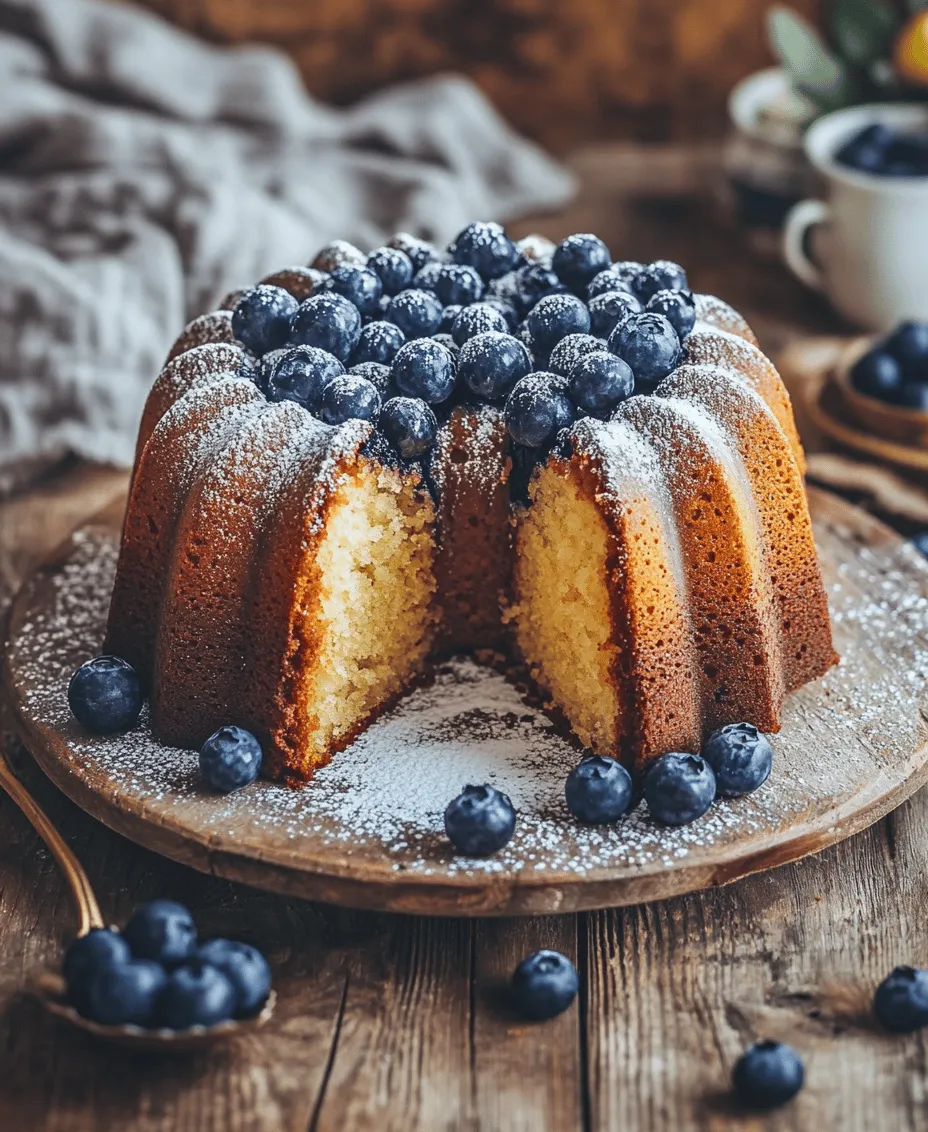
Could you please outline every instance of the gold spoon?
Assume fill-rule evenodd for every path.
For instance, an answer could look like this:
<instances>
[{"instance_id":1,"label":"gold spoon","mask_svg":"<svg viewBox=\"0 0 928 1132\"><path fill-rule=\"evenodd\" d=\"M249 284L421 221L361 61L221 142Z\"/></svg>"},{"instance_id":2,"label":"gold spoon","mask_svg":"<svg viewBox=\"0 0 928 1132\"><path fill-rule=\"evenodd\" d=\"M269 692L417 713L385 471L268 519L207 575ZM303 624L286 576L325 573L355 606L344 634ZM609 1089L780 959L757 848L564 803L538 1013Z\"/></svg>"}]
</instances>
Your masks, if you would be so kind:
<instances>
[{"instance_id":1,"label":"gold spoon","mask_svg":"<svg viewBox=\"0 0 928 1132\"><path fill-rule=\"evenodd\" d=\"M259 1029L270 1019L276 1002L276 994L272 989L259 1015L239 1021L228 1020L209 1027L195 1026L185 1030L148 1029L133 1025L112 1026L100 1024L83 1017L66 999L64 979L58 971L39 970L30 977L30 989L50 1013L101 1039L136 1048L167 1050L184 1050L210 1042ZM38 833L62 870L76 906L78 915L78 937L105 926L98 903L86 874L75 856L49 819L13 772L4 753L0 752L0 785L17 805Z\"/></svg>"}]
</instances>

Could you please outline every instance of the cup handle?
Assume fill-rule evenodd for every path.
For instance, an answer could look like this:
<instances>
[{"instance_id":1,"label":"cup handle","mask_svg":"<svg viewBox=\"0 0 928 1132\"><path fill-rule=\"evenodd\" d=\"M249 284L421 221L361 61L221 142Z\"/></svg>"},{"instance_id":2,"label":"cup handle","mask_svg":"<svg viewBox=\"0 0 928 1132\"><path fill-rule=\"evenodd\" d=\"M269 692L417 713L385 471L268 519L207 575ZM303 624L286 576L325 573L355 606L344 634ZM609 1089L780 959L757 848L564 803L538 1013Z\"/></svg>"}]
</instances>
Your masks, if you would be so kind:
<instances>
[{"instance_id":1,"label":"cup handle","mask_svg":"<svg viewBox=\"0 0 928 1132\"><path fill-rule=\"evenodd\" d=\"M794 205L786 217L782 240L782 250L787 264L792 271L805 285L814 290L821 291L825 290L825 279L819 267L808 256L805 249L805 238L809 229L827 220L830 214L829 206L823 201L815 199L806 199Z\"/></svg>"}]
</instances>

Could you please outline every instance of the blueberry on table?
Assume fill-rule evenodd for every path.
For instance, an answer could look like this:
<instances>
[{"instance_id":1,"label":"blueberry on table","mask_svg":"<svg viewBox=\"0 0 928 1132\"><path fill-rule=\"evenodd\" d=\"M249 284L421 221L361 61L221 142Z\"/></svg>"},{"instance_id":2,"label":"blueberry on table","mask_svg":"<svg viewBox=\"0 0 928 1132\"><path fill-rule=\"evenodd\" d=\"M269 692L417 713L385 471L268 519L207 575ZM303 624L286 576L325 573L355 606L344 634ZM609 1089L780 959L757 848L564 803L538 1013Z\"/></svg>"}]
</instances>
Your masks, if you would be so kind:
<instances>
[{"instance_id":1,"label":"blueberry on table","mask_svg":"<svg viewBox=\"0 0 928 1132\"><path fill-rule=\"evenodd\" d=\"M368 257L367 266L379 277L384 294L392 296L410 285L415 271L412 261L407 253L398 248L382 247L374 250Z\"/></svg>"},{"instance_id":2,"label":"blueberry on table","mask_svg":"<svg viewBox=\"0 0 928 1132\"><path fill-rule=\"evenodd\" d=\"M325 386L334 378L345 372L343 363L331 353L318 347L302 345L278 353L267 380L266 394L272 402L291 400L314 412L318 409Z\"/></svg>"},{"instance_id":3,"label":"blueberry on table","mask_svg":"<svg viewBox=\"0 0 928 1132\"><path fill-rule=\"evenodd\" d=\"M695 301L691 292L683 290L662 290L657 292L647 301L646 310L662 314L671 324L682 343L693 329L696 319Z\"/></svg>"},{"instance_id":4,"label":"blueberry on table","mask_svg":"<svg viewBox=\"0 0 928 1132\"><path fill-rule=\"evenodd\" d=\"M290 333L291 320L298 308L298 302L289 292L280 287L262 284L246 291L237 304L232 314L232 330L235 337L248 349L258 356L287 344Z\"/></svg>"},{"instance_id":5,"label":"blueberry on table","mask_svg":"<svg viewBox=\"0 0 928 1132\"><path fill-rule=\"evenodd\" d=\"M853 386L861 393L885 402L894 402L898 397L902 382L902 368L894 356L882 348L877 347L862 355L850 369L850 378Z\"/></svg>"},{"instance_id":6,"label":"blueberry on table","mask_svg":"<svg viewBox=\"0 0 928 1132\"><path fill-rule=\"evenodd\" d=\"M590 317L588 309L581 300L570 294L556 294L546 296L539 300L527 316L526 323L534 344L544 351L549 351L567 335L578 333L587 334L590 329Z\"/></svg>"},{"instance_id":7,"label":"blueberry on table","mask_svg":"<svg viewBox=\"0 0 928 1132\"><path fill-rule=\"evenodd\" d=\"M444 305L455 304L466 305L478 301L484 293L484 283L478 272L472 267L456 263L444 265L440 268L435 285L435 292Z\"/></svg>"},{"instance_id":8,"label":"blueberry on table","mask_svg":"<svg viewBox=\"0 0 928 1132\"><path fill-rule=\"evenodd\" d=\"M490 855L505 846L510 840L514 832L516 815L510 799L503 793L488 785L469 785L447 805L444 815L444 825L446 833L455 849L466 856L482 857Z\"/></svg>"},{"instance_id":9,"label":"blueberry on table","mask_svg":"<svg viewBox=\"0 0 928 1132\"><path fill-rule=\"evenodd\" d=\"M292 317L290 343L315 346L327 351L343 362L347 360L359 341L361 330L361 316L356 306L342 295L335 293L323 293L309 298L300 305Z\"/></svg>"},{"instance_id":10,"label":"blueberry on table","mask_svg":"<svg viewBox=\"0 0 928 1132\"><path fill-rule=\"evenodd\" d=\"M588 353L602 351L605 344L598 338L590 334L575 333L566 336L552 349L548 361L548 367L552 372L564 377L568 377L579 360Z\"/></svg>"},{"instance_id":11,"label":"blueberry on table","mask_svg":"<svg viewBox=\"0 0 928 1132\"><path fill-rule=\"evenodd\" d=\"M565 792L568 811L580 821L592 824L611 823L616 821L628 811L633 796L633 786L631 776L625 768L614 759L602 756L592 755L583 759L570 773L566 781Z\"/></svg>"},{"instance_id":12,"label":"blueberry on table","mask_svg":"<svg viewBox=\"0 0 928 1132\"><path fill-rule=\"evenodd\" d=\"M136 958L152 960L170 969L187 961L196 949L196 928L191 914L188 909L178 903L167 900L155 900L142 905L131 916L123 931L123 936Z\"/></svg>"},{"instance_id":13,"label":"blueberry on table","mask_svg":"<svg viewBox=\"0 0 928 1132\"><path fill-rule=\"evenodd\" d=\"M201 945L197 952L197 960L220 971L233 986L236 996L235 1017L247 1017L256 1014L266 1001L271 988L271 971L265 958L259 950L248 944L217 937Z\"/></svg>"},{"instance_id":14,"label":"blueberry on table","mask_svg":"<svg viewBox=\"0 0 928 1132\"><path fill-rule=\"evenodd\" d=\"M532 359L528 350L522 342L508 333L495 330L480 333L464 342L458 357L458 373L463 381L473 393L492 401L506 396L517 382L532 370Z\"/></svg>"},{"instance_id":15,"label":"blueberry on table","mask_svg":"<svg viewBox=\"0 0 928 1132\"><path fill-rule=\"evenodd\" d=\"M384 404L379 420L379 426L388 440L404 458L414 459L422 455L434 444L438 429L437 419L429 405L421 398L393 397Z\"/></svg>"},{"instance_id":16,"label":"blueberry on table","mask_svg":"<svg viewBox=\"0 0 928 1132\"><path fill-rule=\"evenodd\" d=\"M604 349L583 355L572 369L569 380L569 392L574 403L581 411L594 416L603 416L633 394L635 382L632 370L625 361Z\"/></svg>"},{"instance_id":17,"label":"blueberry on table","mask_svg":"<svg viewBox=\"0 0 928 1132\"><path fill-rule=\"evenodd\" d=\"M216 731L204 742L199 754L199 767L201 775L210 788L221 793L230 793L248 785L256 779L260 770L263 756L260 743L252 733L238 726L224 726Z\"/></svg>"},{"instance_id":18,"label":"blueberry on table","mask_svg":"<svg viewBox=\"0 0 928 1132\"><path fill-rule=\"evenodd\" d=\"M677 263L667 260L657 260L640 268L631 279L632 289L641 302L645 303L658 292L664 290L686 290L688 286L687 276L683 268Z\"/></svg>"},{"instance_id":19,"label":"blueberry on table","mask_svg":"<svg viewBox=\"0 0 928 1132\"><path fill-rule=\"evenodd\" d=\"M928 380L928 322L907 321L901 324L883 343L883 348L897 360L901 367L904 380Z\"/></svg>"},{"instance_id":20,"label":"blueberry on table","mask_svg":"<svg viewBox=\"0 0 928 1132\"><path fill-rule=\"evenodd\" d=\"M334 269L325 281L324 289L345 296L363 315L372 315L377 312L383 289L379 276L371 268L346 265Z\"/></svg>"},{"instance_id":21,"label":"blueberry on table","mask_svg":"<svg viewBox=\"0 0 928 1132\"><path fill-rule=\"evenodd\" d=\"M62 972L67 988L69 999L82 1014L87 1012L90 985L95 976L100 972L131 961L132 955L130 947L119 933L109 928L97 928L71 942L65 953L62 966Z\"/></svg>"},{"instance_id":22,"label":"blueberry on table","mask_svg":"<svg viewBox=\"0 0 928 1132\"><path fill-rule=\"evenodd\" d=\"M523 308L528 312L540 299L549 295L566 293L566 287L553 270L545 264L537 263L521 267L516 274L516 293Z\"/></svg>"},{"instance_id":23,"label":"blueberry on table","mask_svg":"<svg viewBox=\"0 0 928 1132\"><path fill-rule=\"evenodd\" d=\"M390 363L407 340L402 330L395 323L385 320L373 320L363 327L360 333L358 342L351 356L352 365L367 362Z\"/></svg>"},{"instance_id":24,"label":"blueberry on table","mask_svg":"<svg viewBox=\"0 0 928 1132\"><path fill-rule=\"evenodd\" d=\"M439 332L450 335L455 321L459 313L465 309L461 304L452 304L443 308L441 321L439 325Z\"/></svg>"},{"instance_id":25,"label":"blueberry on table","mask_svg":"<svg viewBox=\"0 0 928 1132\"><path fill-rule=\"evenodd\" d=\"M416 272L410 285L411 288L435 292L440 274L445 265L439 260L429 262Z\"/></svg>"},{"instance_id":26,"label":"blueberry on table","mask_svg":"<svg viewBox=\"0 0 928 1132\"><path fill-rule=\"evenodd\" d=\"M627 362L635 375L636 383L645 391L653 390L657 383L674 369L680 360L682 353L679 337L671 324L664 316L654 312L644 312L631 315L617 326L608 339L608 349Z\"/></svg>"},{"instance_id":27,"label":"blueberry on table","mask_svg":"<svg viewBox=\"0 0 928 1132\"><path fill-rule=\"evenodd\" d=\"M75 718L88 730L101 735L126 730L135 724L141 711L143 699L139 678L132 666L120 658L112 655L102 655L85 662L72 675L68 688L68 704Z\"/></svg>"},{"instance_id":28,"label":"blueberry on table","mask_svg":"<svg viewBox=\"0 0 928 1132\"><path fill-rule=\"evenodd\" d=\"M753 792L763 784L770 774L773 758L773 751L768 738L749 722L727 724L710 735L701 752L702 757L711 767L715 775L717 794L722 797L731 797Z\"/></svg>"},{"instance_id":29,"label":"blueberry on table","mask_svg":"<svg viewBox=\"0 0 928 1132\"><path fill-rule=\"evenodd\" d=\"M664 755L653 762L647 772L643 784L644 796L651 814L656 820L669 825L679 825L688 824L706 813L716 796L716 783L714 773L710 765L698 755L672 752Z\"/></svg>"},{"instance_id":30,"label":"blueberry on table","mask_svg":"<svg viewBox=\"0 0 928 1132\"><path fill-rule=\"evenodd\" d=\"M439 253L433 244L405 232L399 232L390 239L387 246L391 248L396 248L404 252L412 262L414 271L420 270L427 262L440 260Z\"/></svg>"},{"instance_id":31,"label":"blueberry on table","mask_svg":"<svg viewBox=\"0 0 928 1132\"><path fill-rule=\"evenodd\" d=\"M410 397L420 398L430 404L437 404L446 400L454 390L455 378L453 358L445 346L430 339L410 341L399 350L393 361L393 376L395 385L401 394Z\"/></svg>"},{"instance_id":32,"label":"blueberry on table","mask_svg":"<svg viewBox=\"0 0 928 1132\"><path fill-rule=\"evenodd\" d=\"M517 966L511 981L511 994L513 1003L521 1016L534 1021L548 1020L564 1012L576 998L579 988L579 979L575 967L567 957L557 951L545 949L530 955Z\"/></svg>"},{"instance_id":33,"label":"blueberry on table","mask_svg":"<svg viewBox=\"0 0 928 1132\"><path fill-rule=\"evenodd\" d=\"M590 233L582 233L569 236L556 247L552 257L552 267L559 278L569 289L582 292L595 276L611 266L611 256L608 248L600 238Z\"/></svg>"},{"instance_id":34,"label":"blueberry on table","mask_svg":"<svg viewBox=\"0 0 928 1132\"><path fill-rule=\"evenodd\" d=\"M320 415L322 420L331 425L339 425L353 419L368 420L376 420L381 408L382 400L378 391L372 382L363 377L353 374L347 374L334 378L326 387L321 398Z\"/></svg>"},{"instance_id":35,"label":"blueberry on table","mask_svg":"<svg viewBox=\"0 0 928 1132\"><path fill-rule=\"evenodd\" d=\"M358 248L345 239L334 239L322 247L317 253L310 266L314 269L329 273L338 267L348 265L362 267L366 264L366 255Z\"/></svg>"},{"instance_id":36,"label":"blueberry on table","mask_svg":"<svg viewBox=\"0 0 928 1132\"><path fill-rule=\"evenodd\" d=\"M894 1032L911 1032L928 1024L928 971L905 966L901 966L894 969L878 987L874 997L873 1007L876 1017L885 1028Z\"/></svg>"},{"instance_id":37,"label":"blueberry on table","mask_svg":"<svg viewBox=\"0 0 928 1132\"><path fill-rule=\"evenodd\" d=\"M588 284L586 290L586 297L588 301L602 294L615 291L631 294L630 276L615 267L610 266L597 274Z\"/></svg>"},{"instance_id":38,"label":"blueberry on table","mask_svg":"<svg viewBox=\"0 0 928 1132\"><path fill-rule=\"evenodd\" d=\"M132 959L127 962L99 970L91 979L81 1011L87 1017L101 1024L110 1026L131 1025L149 1027L154 1023L159 999L168 977L164 967L156 961L149 959Z\"/></svg>"},{"instance_id":39,"label":"blueberry on table","mask_svg":"<svg viewBox=\"0 0 928 1132\"><path fill-rule=\"evenodd\" d=\"M520 321L519 311L515 302L502 296L487 294L482 301L483 304L499 312L505 320L507 329L512 333L516 330Z\"/></svg>"},{"instance_id":40,"label":"blueberry on table","mask_svg":"<svg viewBox=\"0 0 928 1132\"><path fill-rule=\"evenodd\" d=\"M588 301L591 325L591 333L601 338L608 338L617 325L626 320L630 315L642 312L641 304L634 295L627 291L614 290L601 293Z\"/></svg>"},{"instance_id":41,"label":"blueberry on table","mask_svg":"<svg viewBox=\"0 0 928 1132\"><path fill-rule=\"evenodd\" d=\"M804 1072L802 1061L793 1049L782 1043L770 1040L764 1040L752 1044L736 1063L733 1073L733 1086L738 1099L748 1107L764 1110L775 1108L792 1099L803 1088Z\"/></svg>"},{"instance_id":42,"label":"blueberry on table","mask_svg":"<svg viewBox=\"0 0 928 1132\"><path fill-rule=\"evenodd\" d=\"M352 365L348 372L352 376L364 378L374 386L381 398L381 401L394 394L392 378L392 369L391 365L369 361Z\"/></svg>"},{"instance_id":43,"label":"blueberry on table","mask_svg":"<svg viewBox=\"0 0 928 1132\"><path fill-rule=\"evenodd\" d=\"M191 962L173 971L167 979L158 999L157 1018L159 1025L175 1030L185 1030L194 1026L212 1027L235 1016L237 1004L237 993L232 981L218 968L195 957Z\"/></svg>"},{"instance_id":44,"label":"blueberry on table","mask_svg":"<svg viewBox=\"0 0 928 1132\"><path fill-rule=\"evenodd\" d=\"M429 336L438 330L442 317L442 304L434 293L419 289L408 289L392 298L386 309L384 318L400 327L407 339L415 339Z\"/></svg>"},{"instance_id":45,"label":"blueberry on table","mask_svg":"<svg viewBox=\"0 0 928 1132\"><path fill-rule=\"evenodd\" d=\"M537 448L554 439L558 432L573 423L574 410L567 393L567 380L552 373L538 372L528 375L517 382L506 402L504 416L508 432L517 443L532 448Z\"/></svg>"},{"instance_id":46,"label":"blueberry on table","mask_svg":"<svg viewBox=\"0 0 928 1132\"><path fill-rule=\"evenodd\" d=\"M518 253L515 246L500 224L493 222L473 222L462 230L453 243L450 250L455 263L472 267L486 280L497 278L510 270L516 261Z\"/></svg>"},{"instance_id":47,"label":"blueberry on table","mask_svg":"<svg viewBox=\"0 0 928 1132\"><path fill-rule=\"evenodd\" d=\"M476 335L491 331L508 334L510 328L507 320L498 308L484 301L460 308L452 322L450 333L455 342L460 346Z\"/></svg>"}]
</instances>

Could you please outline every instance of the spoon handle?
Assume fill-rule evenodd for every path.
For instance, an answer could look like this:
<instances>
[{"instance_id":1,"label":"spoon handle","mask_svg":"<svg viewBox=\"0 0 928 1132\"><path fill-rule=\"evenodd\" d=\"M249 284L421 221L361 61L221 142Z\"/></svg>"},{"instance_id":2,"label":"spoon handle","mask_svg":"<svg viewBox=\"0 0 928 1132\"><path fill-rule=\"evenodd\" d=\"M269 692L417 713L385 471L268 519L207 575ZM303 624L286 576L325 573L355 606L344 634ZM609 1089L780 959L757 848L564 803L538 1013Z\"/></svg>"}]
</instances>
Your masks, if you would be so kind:
<instances>
[{"instance_id":1,"label":"spoon handle","mask_svg":"<svg viewBox=\"0 0 928 1132\"><path fill-rule=\"evenodd\" d=\"M87 934L91 929L105 927L104 922L96 899L87 876L76 857L47 816L12 771L5 753L0 750L0 785L17 805L42 839L62 870L73 897L78 913L78 937Z\"/></svg>"}]
</instances>

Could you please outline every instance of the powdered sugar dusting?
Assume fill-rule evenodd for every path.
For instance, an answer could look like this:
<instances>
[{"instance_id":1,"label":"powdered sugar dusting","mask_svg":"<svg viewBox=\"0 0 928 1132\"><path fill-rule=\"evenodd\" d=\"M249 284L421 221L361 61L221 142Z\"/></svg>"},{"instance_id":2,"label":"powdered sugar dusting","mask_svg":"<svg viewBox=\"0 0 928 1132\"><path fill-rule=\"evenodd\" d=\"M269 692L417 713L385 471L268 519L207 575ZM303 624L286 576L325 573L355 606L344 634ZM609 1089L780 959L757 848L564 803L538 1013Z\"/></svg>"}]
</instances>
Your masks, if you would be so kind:
<instances>
[{"instance_id":1,"label":"powdered sugar dusting","mask_svg":"<svg viewBox=\"0 0 928 1132\"><path fill-rule=\"evenodd\" d=\"M660 870L728 845L736 853L750 851L782 821L819 816L881 771L910 756L927 735L918 707L928 670L928 569L911 548L862 547L849 557L850 532L820 524L817 534L823 550L837 646L844 659L828 676L787 699L782 734L773 738L777 761L770 781L752 797L717 803L704 818L681 830L657 826L641 806L615 827L581 827L569 818L563 800L563 780L579 753L498 674L461 658L441 667L433 686L415 692L297 792L265 781L228 798L205 795L197 777L195 754L156 743L144 719L132 733L113 737L88 737L69 717L66 686L74 667L100 648L117 552L116 535L93 527L77 533L72 554L52 580L52 595L17 632L11 648L28 714L38 724L68 738L68 767L78 776L95 766L106 773L111 795L131 795L153 823L190 827L242 854L259 843L262 857L292 854L295 846L310 862L335 845L341 855L383 860L408 877L494 874L589 876L603 869ZM452 857L442 833L442 809L465 783L487 781L508 792L520 812L516 834L509 846L488 861ZM833 757L818 757L825 735Z\"/></svg>"}]
</instances>

